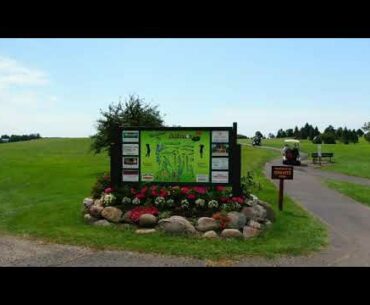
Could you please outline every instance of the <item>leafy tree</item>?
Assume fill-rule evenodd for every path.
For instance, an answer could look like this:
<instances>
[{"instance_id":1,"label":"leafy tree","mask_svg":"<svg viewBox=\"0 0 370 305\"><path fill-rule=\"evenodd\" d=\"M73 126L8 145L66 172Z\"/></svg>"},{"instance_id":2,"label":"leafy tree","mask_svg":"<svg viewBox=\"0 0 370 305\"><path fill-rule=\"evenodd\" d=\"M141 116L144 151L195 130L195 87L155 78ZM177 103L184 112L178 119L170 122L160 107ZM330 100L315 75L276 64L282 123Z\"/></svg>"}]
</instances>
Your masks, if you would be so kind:
<instances>
[{"instance_id":1,"label":"leafy tree","mask_svg":"<svg viewBox=\"0 0 370 305\"><path fill-rule=\"evenodd\" d=\"M273 133L269 133L268 136L271 140L272 139L276 137L275 136Z\"/></svg>"},{"instance_id":2,"label":"leafy tree","mask_svg":"<svg viewBox=\"0 0 370 305\"><path fill-rule=\"evenodd\" d=\"M287 129L286 132L285 131L287 137L293 137L294 136L294 132L293 129Z\"/></svg>"},{"instance_id":3,"label":"leafy tree","mask_svg":"<svg viewBox=\"0 0 370 305\"><path fill-rule=\"evenodd\" d=\"M358 137L362 137L364 134L363 130L362 129L358 129L356 132L358 136Z\"/></svg>"},{"instance_id":4,"label":"leafy tree","mask_svg":"<svg viewBox=\"0 0 370 305\"><path fill-rule=\"evenodd\" d=\"M370 132L366 132L368 133L364 134L364 137L366 141L370 142Z\"/></svg>"},{"instance_id":5,"label":"leafy tree","mask_svg":"<svg viewBox=\"0 0 370 305\"><path fill-rule=\"evenodd\" d=\"M300 133L298 127L299 126L295 126L294 130L293 135L295 138L300 138Z\"/></svg>"},{"instance_id":6,"label":"leafy tree","mask_svg":"<svg viewBox=\"0 0 370 305\"><path fill-rule=\"evenodd\" d=\"M370 131L370 122L366 122L365 124L364 122L364 126L362 128L365 132Z\"/></svg>"},{"instance_id":7,"label":"leafy tree","mask_svg":"<svg viewBox=\"0 0 370 305\"><path fill-rule=\"evenodd\" d=\"M334 133L328 132L324 132L321 136L322 141L326 144L336 144L336 138Z\"/></svg>"},{"instance_id":8,"label":"leafy tree","mask_svg":"<svg viewBox=\"0 0 370 305\"><path fill-rule=\"evenodd\" d=\"M256 131L255 136L257 138L264 138L263 134L259 131Z\"/></svg>"},{"instance_id":9,"label":"leafy tree","mask_svg":"<svg viewBox=\"0 0 370 305\"><path fill-rule=\"evenodd\" d=\"M112 136L117 127L137 127L141 126L146 127L162 127L164 123L162 115L158 109L158 106L153 106L144 102L142 98L131 94L128 99L123 104L120 100L117 105L113 103L108 106L108 111L100 111L102 116L101 118L97 120L97 133L91 137L92 141L91 149L96 153L106 150L110 153L109 149L113 140Z\"/></svg>"},{"instance_id":10,"label":"leafy tree","mask_svg":"<svg viewBox=\"0 0 370 305\"><path fill-rule=\"evenodd\" d=\"M286 133L283 129L279 129L276 136L278 138L285 138L286 137Z\"/></svg>"}]
</instances>

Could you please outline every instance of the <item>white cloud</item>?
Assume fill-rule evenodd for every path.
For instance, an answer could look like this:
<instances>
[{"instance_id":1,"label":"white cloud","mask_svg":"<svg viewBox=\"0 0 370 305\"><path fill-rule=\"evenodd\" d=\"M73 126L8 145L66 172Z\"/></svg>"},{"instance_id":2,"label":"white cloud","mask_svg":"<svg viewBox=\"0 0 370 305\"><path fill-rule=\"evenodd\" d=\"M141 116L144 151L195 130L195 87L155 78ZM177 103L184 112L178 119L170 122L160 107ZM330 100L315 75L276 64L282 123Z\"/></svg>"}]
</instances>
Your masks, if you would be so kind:
<instances>
[{"instance_id":1,"label":"white cloud","mask_svg":"<svg viewBox=\"0 0 370 305\"><path fill-rule=\"evenodd\" d=\"M48 83L47 75L44 72L31 68L25 66L13 59L2 57L0 57L0 90L3 90L12 86L17 85L44 85Z\"/></svg>"}]
</instances>

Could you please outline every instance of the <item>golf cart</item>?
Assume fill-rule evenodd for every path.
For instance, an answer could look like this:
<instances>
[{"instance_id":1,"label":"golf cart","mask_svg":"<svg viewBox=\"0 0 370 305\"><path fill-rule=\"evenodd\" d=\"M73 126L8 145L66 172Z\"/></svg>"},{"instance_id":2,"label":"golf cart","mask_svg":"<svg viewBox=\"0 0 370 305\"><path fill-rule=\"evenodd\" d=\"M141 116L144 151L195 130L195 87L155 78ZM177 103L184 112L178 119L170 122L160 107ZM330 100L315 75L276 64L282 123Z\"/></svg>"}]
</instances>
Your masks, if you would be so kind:
<instances>
[{"instance_id":1,"label":"golf cart","mask_svg":"<svg viewBox=\"0 0 370 305\"><path fill-rule=\"evenodd\" d=\"M254 137L252 141L252 146L261 146L261 137Z\"/></svg>"},{"instance_id":2,"label":"golf cart","mask_svg":"<svg viewBox=\"0 0 370 305\"><path fill-rule=\"evenodd\" d=\"M283 160L283 164L290 165L301 165L301 160L299 150L299 140L291 139L286 139L284 142L284 147L282 150Z\"/></svg>"}]
</instances>

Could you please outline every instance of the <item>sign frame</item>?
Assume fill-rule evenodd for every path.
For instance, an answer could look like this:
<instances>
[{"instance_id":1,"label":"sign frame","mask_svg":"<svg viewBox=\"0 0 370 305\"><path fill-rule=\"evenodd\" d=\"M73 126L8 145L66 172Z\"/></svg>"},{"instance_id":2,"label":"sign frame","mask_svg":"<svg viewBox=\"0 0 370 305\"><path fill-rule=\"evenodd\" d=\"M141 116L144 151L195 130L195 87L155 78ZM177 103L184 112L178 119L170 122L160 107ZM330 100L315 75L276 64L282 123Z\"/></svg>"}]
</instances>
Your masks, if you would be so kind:
<instances>
[{"instance_id":1,"label":"sign frame","mask_svg":"<svg viewBox=\"0 0 370 305\"><path fill-rule=\"evenodd\" d=\"M241 149L240 144L237 144L237 123L233 123L233 127L148 127L118 127L114 132L114 140L110 147L110 171L112 186L119 189L123 184L136 185L150 184L169 185L179 185L194 186L198 185L207 186L213 186L220 185L233 187L233 193L236 195L241 194L241 184L240 180L241 174ZM141 181L141 166L139 165L139 182L122 181L122 174L123 170L122 165L122 157L138 157L141 165L141 132L144 131L210 131L210 141L209 145L210 149L209 163L209 182L164 182L152 181L154 182ZM213 171L227 171L212 168L212 144L225 144L229 145L229 154L227 158L229 159L228 172L228 183L213 183L211 179ZM139 144L139 151L137 156L123 156L122 151L122 144ZM227 131L229 134L229 141L224 143L218 142L212 143L212 131ZM123 142L122 135L122 131L139 131L139 138L138 142ZM218 156L213 156L216 158L221 158Z\"/></svg>"}]
</instances>

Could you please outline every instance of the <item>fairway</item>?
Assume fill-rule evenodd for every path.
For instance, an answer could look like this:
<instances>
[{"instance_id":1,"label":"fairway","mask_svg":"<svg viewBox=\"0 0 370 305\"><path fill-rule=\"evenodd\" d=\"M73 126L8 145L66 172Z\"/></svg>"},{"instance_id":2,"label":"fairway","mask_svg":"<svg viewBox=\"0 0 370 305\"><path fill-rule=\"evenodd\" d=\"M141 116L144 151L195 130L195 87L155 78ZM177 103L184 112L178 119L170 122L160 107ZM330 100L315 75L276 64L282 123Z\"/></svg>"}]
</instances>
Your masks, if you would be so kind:
<instances>
[{"instance_id":1,"label":"fairway","mask_svg":"<svg viewBox=\"0 0 370 305\"><path fill-rule=\"evenodd\" d=\"M322 144L322 152L330 152L334 153L333 163L322 168L322 169L365 178L370 178L370 143L361 138L360 137L359 143L346 145L339 142L336 144ZM317 145L308 140L300 140L300 145L302 152L309 154L317 151ZM284 144L284 139L280 138L281 139L266 139L262 140L262 146L266 146L282 149ZM252 140L239 140L240 143L246 144L250 144Z\"/></svg>"},{"instance_id":2,"label":"fairway","mask_svg":"<svg viewBox=\"0 0 370 305\"><path fill-rule=\"evenodd\" d=\"M278 156L278 153L266 150L255 149L244 146L242 153L243 162L242 167L243 176L249 171L260 184L255 190L255 194L263 200L271 202L277 214L277 222L260 237L249 240L206 240L184 237L175 237L158 233L149 236L137 235L132 231L110 227L106 228L89 226L83 220L81 213L81 203L83 198L88 196L97 176L109 169L109 159L105 154L95 155L89 152L90 139L43 139L32 141L6 144L0 145L0 230L24 236L40 238L54 242L87 246L97 248L130 250L188 256L204 259L235 259L248 255L261 255L269 258L279 254L299 255L317 250L328 243L325 226L289 198L285 198L285 209L283 214L276 211L277 192L275 186L262 175L262 167L265 162Z\"/></svg>"}]
</instances>

